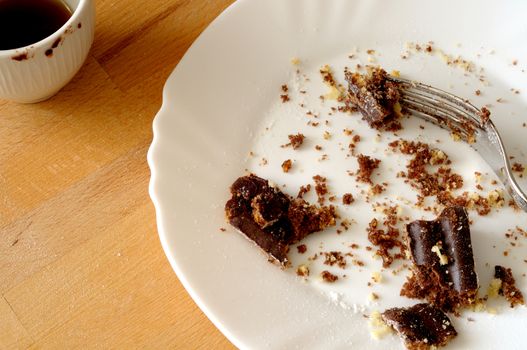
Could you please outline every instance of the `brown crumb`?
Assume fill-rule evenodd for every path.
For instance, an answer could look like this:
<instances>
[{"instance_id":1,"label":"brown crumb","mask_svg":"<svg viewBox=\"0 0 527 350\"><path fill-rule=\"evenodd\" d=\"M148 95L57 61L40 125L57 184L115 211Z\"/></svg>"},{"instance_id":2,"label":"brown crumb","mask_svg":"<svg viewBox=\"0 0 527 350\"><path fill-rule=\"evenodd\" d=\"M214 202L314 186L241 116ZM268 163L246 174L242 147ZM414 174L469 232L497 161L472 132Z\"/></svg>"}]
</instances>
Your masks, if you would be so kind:
<instances>
[{"instance_id":1,"label":"brown crumb","mask_svg":"<svg viewBox=\"0 0 527 350\"><path fill-rule=\"evenodd\" d=\"M380 228L380 225L377 219L372 219L367 230L368 234L368 239L370 242L378 247L376 254L382 258L383 262L383 267L389 267L395 259L404 259L406 255L406 246L400 239L400 231L390 224L395 221L393 211L392 209L388 209L389 211L385 220L386 231ZM389 251L393 248L398 248L399 252L394 254Z\"/></svg>"},{"instance_id":2,"label":"brown crumb","mask_svg":"<svg viewBox=\"0 0 527 350\"><path fill-rule=\"evenodd\" d=\"M292 166L292 162L291 159L288 159L284 161L281 166L283 171L283 172L288 173Z\"/></svg>"},{"instance_id":3,"label":"brown crumb","mask_svg":"<svg viewBox=\"0 0 527 350\"><path fill-rule=\"evenodd\" d=\"M475 91L475 95L480 96L481 95L481 91L479 89Z\"/></svg>"},{"instance_id":4,"label":"brown crumb","mask_svg":"<svg viewBox=\"0 0 527 350\"><path fill-rule=\"evenodd\" d=\"M342 201L344 205L348 205L352 204L355 200L352 194L351 193L347 193L343 195Z\"/></svg>"},{"instance_id":5,"label":"brown crumb","mask_svg":"<svg viewBox=\"0 0 527 350\"><path fill-rule=\"evenodd\" d=\"M353 134L353 130L347 128L343 130L344 134L347 136L351 136Z\"/></svg>"},{"instance_id":6,"label":"brown crumb","mask_svg":"<svg viewBox=\"0 0 527 350\"><path fill-rule=\"evenodd\" d=\"M517 172L519 173L519 177L521 178L523 177L523 173L525 170L525 166L517 162L515 162L514 164L513 162L511 169L513 170L511 171Z\"/></svg>"},{"instance_id":7,"label":"brown crumb","mask_svg":"<svg viewBox=\"0 0 527 350\"><path fill-rule=\"evenodd\" d=\"M359 168L357 175L357 180L361 182L372 184L371 176L374 170L378 168L381 161L377 159L361 154L357 155L357 160Z\"/></svg>"},{"instance_id":8,"label":"brown crumb","mask_svg":"<svg viewBox=\"0 0 527 350\"><path fill-rule=\"evenodd\" d=\"M490 112L486 107L482 107L480 112L479 115L481 120L483 124L487 123L490 118L491 113Z\"/></svg>"},{"instance_id":9,"label":"brown crumb","mask_svg":"<svg viewBox=\"0 0 527 350\"><path fill-rule=\"evenodd\" d=\"M422 206L425 197L436 196L438 204L447 206L456 205L462 206L468 209L474 209L481 215L485 215L489 213L491 208L501 206L501 195L494 193L489 193L489 199L484 197L466 192L458 196L454 196L451 191L462 188L464 182L461 175L454 173L449 165L451 162L443 151L433 148L426 143L402 140L397 140L389 144L394 150L398 150L403 154L411 155L412 159L406 164L407 172L402 176L407 178L406 182L419 191L417 206ZM440 167L429 170L429 166L438 166Z\"/></svg>"},{"instance_id":10,"label":"brown crumb","mask_svg":"<svg viewBox=\"0 0 527 350\"><path fill-rule=\"evenodd\" d=\"M499 294L504 296L510 303L510 306L513 307L517 305L524 305L524 299L522 294L520 290L516 287L514 278L512 272L511 268L506 268L502 266L496 265L495 270L494 278L501 280L501 286L499 290Z\"/></svg>"},{"instance_id":11,"label":"brown crumb","mask_svg":"<svg viewBox=\"0 0 527 350\"><path fill-rule=\"evenodd\" d=\"M226 229L222 227L220 227L220 231L222 232L226 232Z\"/></svg>"},{"instance_id":12,"label":"brown crumb","mask_svg":"<svg viewBox=\"0 0 527 350\"><path fill-rule=\"evenodd\" d=\"M311 189L311 185L309 184L305 185L307 186L301 186L297 195L297 198L303 198L304 194L308 193Z\"/></svg>"},{"instance_id":13,"label":"brown crumb","mask_svg":"<svg viewBox=\"0 0 527 350\"><path fill-rule=\"evenodd\" d=\"M290 98L288 94L281 94L280 97L282 101L282 103L286 103L286 102L290 101Z\"/></svg>"},{"instance_id":14,"label":"brown crumb","mask_svg":"<svg viewBox=\"0 0 527 350\"><path fill-rule=\"evenodd\" d=\"M355 151L357 144L357 143L361 141L361 139L360 135L355 135L352 137L352 141L349 143L348 147L351 153L351 155L355 155Z\"/></svg>"},{"instance_id":15,"label":"brown crumb","mask_svg":"<svg viewBox=\"0 0 527 350\"><path fill-rule=\"evenodd\" d=\"M365 266L365 263L362 261L357 259L353 259L352 262L355 265L361 267Z\"/></svg>"},{"instance_id":16,"label":"brown crumb","mask_svg":"<svg viewBox=\"0 0 527 350\"><path fill-rule=\"evenodd\" d=\"M307 247L306 244L300 244L302 245L298 245L297 248L298 253L303 254L307 251Z\"/></svg>"},{"instance_id":17,"label":"brown crumb","mask_svg":"<svg viewBox=\"0 0 527 350\"><path fill-rule=\"evenodd\" d=\"M321 204L325 202L325 196L328 192L327 185L326 181L328 180L326 178L319 175L316 175L312 177L315 182L315 190L317 194L319 204L320 203Z\"/></svg>"},{"instance_id":18,"label":"brown crumb","mask_svg":"<svg viewBox=\"0 0 527 350\"><path fill-rule=\"evenodd\" d=\"M372 195L376 195L380 194L385 191L385 187L379 184L376 184L370 188L370 192Z\"/></svg>"},{"instance_id":19,"label":"brown crumb","mask_svg":"<svg viewBox=\"0 0 527 350\"><path fill-rule=\"evenodd\" d=\"M285 84L281 86L281 90L285 93L289 92L288 91L288 86Z\"/></svg>"},{"instance_id":20,"label":"brown crumb","mask_svg":"<svg viewBox=\"0 0 527 350\"><path fill-rule=\"evenodd\" d=\"M338 280L338 276L337 276L326 270L325 270L321 272L321 276L323 280L324 281L329 283L333 283Z\"/></svg>"},{"instance_id":21,"label":"brown crumb","mask_svg":"<svg viewBox=\"0 0 527 350\"><path fill-rule=\"evenodd\" d=\"M344 257L341 252L337 251L333 251L329 252L323 252L322 254L324 255L325 259L324 264L327 265L332 266L336 265L339 267L344 269L346 266L346 261Z\"/></svg>"},{"instance_id":22,"label":"brown crumb","mask_svg":"<svg viewBox=\"0 0 527 350\"><path fill-rule=\"evenodd\" d=\"M303 144L305 137L303 134L299 133L295 135L294 134L288 135L288 138L290 142L281 146L282 147L284 148L290 146L294 149L296 150L297 149Z\"/></svg>"},{"instance_id":23,"label":"brown crumb","mask_svg":"<svg viewBox=\"0 0 527 350\"><path fill-rule=\"evenodd\" d=\"M348 219L345 219L341 221L340 226L344 228L344 230L346 230L347 231L351 225L352 221L351 223Z\"/></svg>"}]
</instances>

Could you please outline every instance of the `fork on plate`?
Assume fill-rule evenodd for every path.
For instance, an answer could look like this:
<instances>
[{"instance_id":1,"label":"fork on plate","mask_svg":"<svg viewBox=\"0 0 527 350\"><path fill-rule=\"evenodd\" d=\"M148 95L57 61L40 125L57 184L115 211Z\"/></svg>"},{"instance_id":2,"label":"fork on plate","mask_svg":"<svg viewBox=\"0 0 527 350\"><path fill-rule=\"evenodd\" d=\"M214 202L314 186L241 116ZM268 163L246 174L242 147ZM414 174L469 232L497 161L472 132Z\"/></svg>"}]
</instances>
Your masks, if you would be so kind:
<instances>
[{"instance_id":1,"label":"fork on plate","mask_svg":"<svg viewBox=\"0 0 527 350\"><path fill-rule=\"evenodd\" d=\"M514 177L508 157L501 138L493 122L489 119L490 113L485 109L478 109L467 100L431 86L421 83L397 77L390 76L389 80L397 83L401 96L401 104L415 115L425 120L429 121L458 135L473 147L491 167L503 184L517 205L523 210L527 212L527 196L519 186Z\"/></svg>"}]
</instances>

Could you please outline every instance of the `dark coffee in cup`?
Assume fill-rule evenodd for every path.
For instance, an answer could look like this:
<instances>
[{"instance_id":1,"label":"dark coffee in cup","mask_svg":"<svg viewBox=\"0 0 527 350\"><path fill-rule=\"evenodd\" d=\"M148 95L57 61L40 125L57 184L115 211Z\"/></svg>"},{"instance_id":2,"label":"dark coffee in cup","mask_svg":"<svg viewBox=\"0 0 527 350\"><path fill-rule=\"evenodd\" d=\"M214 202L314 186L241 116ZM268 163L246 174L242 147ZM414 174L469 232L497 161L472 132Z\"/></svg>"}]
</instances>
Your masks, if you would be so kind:
<instances>
[{"instance_id":1,"label":"dark coffee in cup","mask_svg":"<svg viewBox=\"0 0 527 350\"><path fill-rule=\"evenodd\" d=\"M6 50L20 48L37 42L47 37L52 34L65 24L72 14L71 10L66 3L61 0L0 0L0 50Z\"/></svg>"}]
</instances>

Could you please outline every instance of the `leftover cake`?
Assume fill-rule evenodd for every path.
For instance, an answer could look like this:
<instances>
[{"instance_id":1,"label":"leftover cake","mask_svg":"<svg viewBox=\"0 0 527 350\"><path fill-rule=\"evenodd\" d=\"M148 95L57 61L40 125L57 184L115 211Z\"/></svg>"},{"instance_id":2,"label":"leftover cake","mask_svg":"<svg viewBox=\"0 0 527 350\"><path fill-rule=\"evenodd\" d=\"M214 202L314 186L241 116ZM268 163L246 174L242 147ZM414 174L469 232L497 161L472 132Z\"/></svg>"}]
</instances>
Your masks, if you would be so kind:
<instances>
[{"instance_id":1,"label":"leftover cake","mask_svg":"<svg viewBox=\"0 0 527 350\"><path fill-rule=\"evenodd\" d=\"M518 305L524 305L524 299L522 294L520 290L516 287L516 283L512 273L512 269L497 265L495 267L494 279L498 282L498 293L506 298L509 302L511 307Z\"/></svg>"},{"instance_id":2,"label":"leftover cake","mask_svg":"<svg viewBox=\"0 0 527 350\"><path fill-rule=\"evenodd\" d=\"M378 67L369 67L367 74L361 74L357 72L345 71L345 78L348 83L349 102L353 105L361 112L363 119L367 121L370 126L378 129L394 121L399 117L400 111L400 106L399 101L400 95L396 83L389 80L386 71Z\"/></svg>"},{"instance_id":3,"label":"leftover cake","mask_svg":"<svg viewBox=\"0 0 527 350\"><path fill-rule=\"evenodd\" d=\"M385 323L395 329L396 331L404 341L406 347L410 350L419 350L432 349L439 346L444 346L453 338L457 336L457 332L453 326L448 316L442 310L427 303L420 303L411 307L403 308L392 308L385 311L381 314Z\"/></svg>"},{"instance_id":4,"label":"leftover cake","mask_svg":"<svg viewBox=\"0 0 527 350\"><path fill-rule=\"evenodd\" d=\"M454 206L444 209L437 219L430 221L420 220L414 221L407 225L408 245L413 264L412 269L413 274L408 278L401 291L401 295L412 298L425 299L430 303L444 311L455 312L460 308L474 303L478 286L477 276L475 272L468 217L464 208L459 206Z\"/></svg>"},{"instance_id":5,"label":"leftover cake","mask_svg":"<svg viewBox=\"0 0 527 350\"><path fill-rule=\"evenodd\" d=\"M319 207L311 205L301 198L292 198L273 186L266 180L252 174L237 179L230 187L232 197L227 202L225 206L226 217L229 223L264 250L270 256L271 260L275 260L284 266L288 264L287 254L289 250L289 246L299 241L309 234L335 225L336 212L334 206L325 206Z\"/></svg>"}]
</instances>

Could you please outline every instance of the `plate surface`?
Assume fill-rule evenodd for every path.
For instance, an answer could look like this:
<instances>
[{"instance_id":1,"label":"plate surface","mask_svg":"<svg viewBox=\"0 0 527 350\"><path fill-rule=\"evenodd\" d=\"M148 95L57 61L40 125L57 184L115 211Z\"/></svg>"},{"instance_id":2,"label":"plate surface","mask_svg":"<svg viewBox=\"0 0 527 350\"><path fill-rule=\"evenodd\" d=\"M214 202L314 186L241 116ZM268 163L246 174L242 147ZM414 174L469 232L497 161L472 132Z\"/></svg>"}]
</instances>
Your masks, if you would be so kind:
<instances>
[{"instance_id":1,"label":"plate surface","mask_svg":"<svg viewBox=\"0 0 527 350\"><path fill-rule=\"evenodd\" d=\"M474 191L474 171L483 172L486 192L490 191L491 171L471 148L450 138L449 134L416 118L405 119L399 136L384 132L379 138L358 116L330 111L337 102L318 98L328 92L319 75L320 66L328 63L341 83L345 66L355 69L356 64L380 64L388 70L399 70L404 77L425 82L470 99L477 105L491 104L492 117L504 139L508 151L518 162L527 163L527 128L522 126L527 120L527 45L527 23L523 19L527 4L518 1L502 6L494 1L428 2L404 0L396 1L257 1L241 0L231 6L209 26L187 52L166 83L163 93L163 104L154 122L154 139L147 158L152 172L150 193L155 205L161 243L174 270L199 307L234 344L241 348L303 349L312 348L403 349L402 343L394 334L372 341L365 316L374 310L416 303L398 296L406 271L393 276L391 271L400 266L400 261L387 270L363 248L368 245L365 228L372 217L382 218L365 199L368 189L346 173L357 169L355 158L348 156L349 137L341 131L347 127L363 137L356 150L381 159L382 174L374 176L377 182L389 181L388 189L373 201L401 206L402 215L430 219L435 214L418 211L409 203L415 201L415 191L394 177L396 172L403 169L408 158L386 151L387 143L400 137L432 143L450 155L454 169L466 179L463 190ZM225 223L223 205L229 197L228 186L248 170L272 180L292 196L316 174L328 177L328 186L339 202L343 193L350 192L358 199L350 206L337 205L341 216L354 221L348 230L338 235L335 228L306 238L308 253L301 255L291 251L292 266L309 262L312 275L306 280L296 277L293 268L284 271L269 263L260 251ZM527 256L526 237L521 236L513 248L505 238L506 230L527 226L527 215L505 207L482 218L471 210L473 246L482 293L486 291L495 263L513 267L519 288L527 293L527 281L523 273ZM489 303L490 312L463 312L461 317L451 317L459 335L447 348L518 349L527 347L527 338L519 336L527 326L526 307L511 309L499 298ZM345 250L352 242L360 245L344 270L307 261L308 256L320 251ZM287 134L305 133L307 142L297 151L279 146L287 142ZM322 269L329 269L341 278L334 284L323 283L316 277ZM320 116L319 128L308 125L307 109ZM419 52L409 42L425 45L432 40L433 53ZM282 104L280 97L282 84L288 84L290 101ZM368 287L372 272L381 272L384 281ZM450 65L444 61L460 56L472 65ZM285 159L294 160L291 172L284 174L280 166ZM374 303L367 298L373 291L380 297ZM294 56L301 61L297 66L290 63ZM527 189L526 176L519 182ZM311 194L307 198L313 202L317 199ZM324 150L315 151L317 144Z\"/></svg>"}]
</instances>

